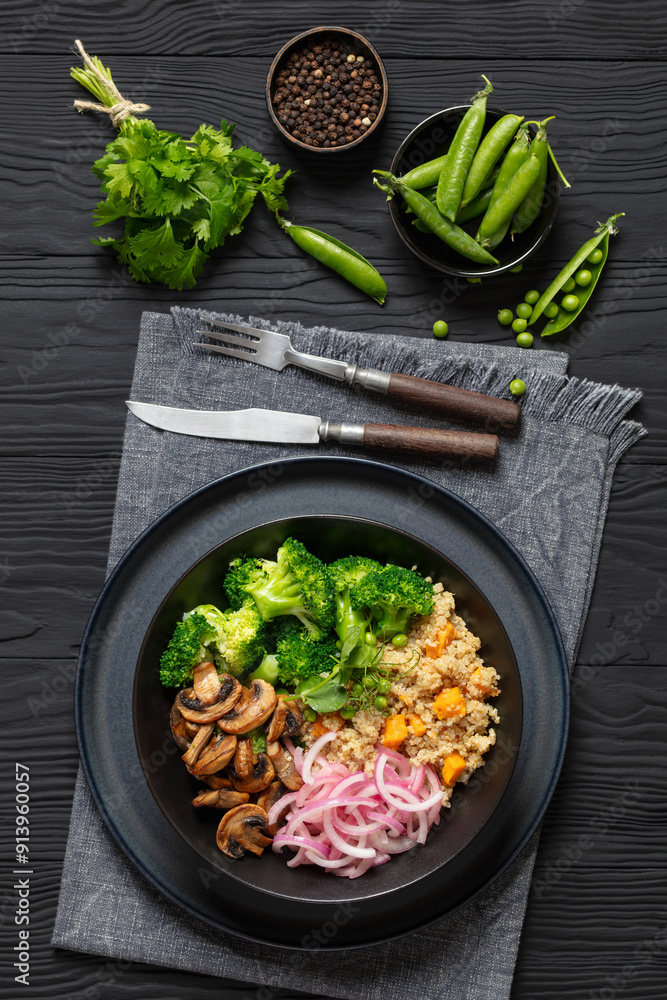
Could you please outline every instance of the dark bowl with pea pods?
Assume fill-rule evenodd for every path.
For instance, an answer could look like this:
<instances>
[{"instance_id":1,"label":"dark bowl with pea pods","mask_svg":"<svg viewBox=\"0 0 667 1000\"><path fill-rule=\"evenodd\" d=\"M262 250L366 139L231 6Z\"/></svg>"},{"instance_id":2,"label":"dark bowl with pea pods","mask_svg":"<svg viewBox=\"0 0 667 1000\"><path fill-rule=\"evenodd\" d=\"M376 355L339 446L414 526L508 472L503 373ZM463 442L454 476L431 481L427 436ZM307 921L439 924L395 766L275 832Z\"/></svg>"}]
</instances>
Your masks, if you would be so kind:
<instances>
[{"instance_id":1,"label":"dark bowl with pea pods","mask_svg":"<svg viewBox=\"0 0 667 1000\"><path fill-rule=\"evenodd\" d=\"M389 203L390 216L401 239L414 254L430 267L453 276L473 279L502 274L524 263L545 241L555 221L560 196L560 180L553 164L549 159L544 197L538 217L525 232L505 237L492 252L500 263L488 265L469 260L446 245L434 235L421 232L413 224L415 216L409 213L400 195L396 195ZM390 168L391 173L399 176L424 163L446 153L457 128L470 105L461 105L438 112L416 126L403 141L395 155ZM500 108L487 106L483 136L508 112ZM474 236L480 222L479 218L463 224L462 229ZM531 125L533 136L537 130Z\"/></svg>"}]
</instances>

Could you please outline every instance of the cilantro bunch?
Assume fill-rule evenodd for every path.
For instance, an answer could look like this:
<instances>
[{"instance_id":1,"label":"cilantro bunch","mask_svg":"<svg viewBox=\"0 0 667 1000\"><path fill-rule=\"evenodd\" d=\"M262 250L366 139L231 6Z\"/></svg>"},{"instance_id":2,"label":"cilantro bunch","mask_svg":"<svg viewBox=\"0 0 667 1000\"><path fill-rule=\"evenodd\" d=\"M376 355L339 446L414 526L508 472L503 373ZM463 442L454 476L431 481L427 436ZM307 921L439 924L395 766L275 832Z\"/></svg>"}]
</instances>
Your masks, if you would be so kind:
<instances>
[{"instance_id":1,"label":"cilantro bunch","mask_svg":"<svg viewBox=\"0 0 667 1000\"><path fill-rule=\"evenodd\" d=\"M135 114L149 109L125 100L116 87L109 72L97 57L89 57L77 41L86 68L73 67L70 73L102 103L75 101L78 110L105 110L119 129L118 137L108 144L105 155L96 161L92 169L101 182L104 197L95 210L96 227L125 219L125 235L94 240L97 245L112 247L134 278L142 282L159 281L176 290L193 286L212 249L223 244L227 236L238 234L258 194L271 212L288 209L283 190L291 170L278 177L280 168L249 147L232 148L233 124L222 121L220 130L208 125L202 125L189 140L176 133L160 130L151 120L139 120Z\"/></svg>"}]
</instances>

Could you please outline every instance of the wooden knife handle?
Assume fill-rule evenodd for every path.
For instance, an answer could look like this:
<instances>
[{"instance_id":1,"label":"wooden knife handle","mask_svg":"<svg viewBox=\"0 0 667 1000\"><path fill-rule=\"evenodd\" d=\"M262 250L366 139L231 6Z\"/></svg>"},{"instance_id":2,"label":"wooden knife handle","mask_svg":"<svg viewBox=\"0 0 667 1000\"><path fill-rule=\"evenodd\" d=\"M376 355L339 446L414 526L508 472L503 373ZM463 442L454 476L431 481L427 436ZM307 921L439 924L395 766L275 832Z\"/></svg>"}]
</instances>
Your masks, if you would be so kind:
<instances>
[{"instance_id":1,"label":"wooden knife handle","mask_svg":"<svg viewBox=\"0 0 667 1000\"><path fill-rule=\"evenodd\" d=\"M365 447L425 454L435 456L488 461L496 458L499 440L494 434L468 432L384 424L366 423L363 427L363 438L361 443Z\"/></svg>"},{"instance_id":2,"label":"wooden knife handle","mask_svg":"<svg viewBox=\"0 0 667 1000\"><path fill-rule=\"evenodd\" d=\"M502 429L512 429L517 426L521 413L521 408L517 403L465 389L414 376L391 373L386 395L410 405L436 411L458 419L467 420L482 424L489 430Z\"/></svg>"}]
</instances>

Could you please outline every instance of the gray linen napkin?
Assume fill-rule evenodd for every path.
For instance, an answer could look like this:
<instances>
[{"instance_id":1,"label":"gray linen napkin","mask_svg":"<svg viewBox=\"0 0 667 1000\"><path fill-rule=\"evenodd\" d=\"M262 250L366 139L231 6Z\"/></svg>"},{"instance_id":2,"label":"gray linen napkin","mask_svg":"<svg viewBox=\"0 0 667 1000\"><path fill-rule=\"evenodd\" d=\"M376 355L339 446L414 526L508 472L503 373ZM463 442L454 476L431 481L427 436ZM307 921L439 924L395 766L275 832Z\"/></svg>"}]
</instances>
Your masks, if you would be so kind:
<instances>
[{"instance_id":1,"label":"gray linen napkin","mask_svg":"<svg viewBox=\"0 0 667 1000\"><path fill-rule=\"evenodd\" d=\"M570 663L574 662L590 597L613 472L622 453L645 433L641 425L623 418L639 397L639 392L567 378L565 354L450 343L396 336L372 337L321 328L307 330L294 323L274 323L302 350L380 368L419 375L507 397L510 378L523 377L527 384L520 434L503 440L498 463L494 470L412 458L399 463L462 496L486 515L510 538L537 575L557 617ZM98 815L81 772L76 787L53 945L66 948L342 998L360 1000L501 1000L508 997L537 845L537 834L503 875L457 913L401 940L348 953L298 952L262 946L221 933L179 909L148 884L119 849ZM396 411L384 398L330 382L292 367L280 373L198 350L193 346L205 315L262 326L263 320L174 308L171 315L143 314L132 399L202 409L228 409L255 406L316 413L326 419L373 420L442 425L442 420ZM136 536L170 505L212 479L252 464L314 452L307 448L194 439L157 431L128 415L109 562L109 572ZM267 988L258 997L273 995Z\"/></svg>"}]
</instances>

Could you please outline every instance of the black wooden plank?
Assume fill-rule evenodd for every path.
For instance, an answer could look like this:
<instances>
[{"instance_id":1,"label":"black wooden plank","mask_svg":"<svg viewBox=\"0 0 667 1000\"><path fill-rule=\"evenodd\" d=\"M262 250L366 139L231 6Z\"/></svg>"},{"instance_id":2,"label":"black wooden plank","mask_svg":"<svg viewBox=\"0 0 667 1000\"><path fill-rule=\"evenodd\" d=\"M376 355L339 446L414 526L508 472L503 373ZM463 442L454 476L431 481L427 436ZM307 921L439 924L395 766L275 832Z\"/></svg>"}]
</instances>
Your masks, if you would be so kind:
<instances>
[{"instance_id":1,"label":"black wooden plank","mask_svg":"<svg viewBox=\"0 0 667 1000\"><path fill-rule=\"evenodd\" d=\"M610 57L627 59L659 57L665 50L666 29L663 6L659 0L642 0L631 5L612 7L604 0L541 7L526 0L518 0L509 6L501 0L469 0L464 9L456 6L444 7L433 0L411 2L408 13L402 2L368 2L360 6L350 0L336 0L335 8L321 0L296 0L282 7L262 2L242 3L238 0L192 0L186 5L174 0L124 3L120 18L118 6L107 0L85 5L85 16L73 17L72 6L49 1L27 7L18 0L6 0L0 20L0 43L3 52L46 53L67 49L79 33L90 52L107 56L113 53L161 53L177 55L194 51L204 54L274 54L288 38L312 26L334 22L367 34L383 55L408 53L437 60L449 54L479 60L482 43L487 56L498 55L525 60L556 56L566 59L582 56L592 61Z\"/></svg>"},{"instance_id":2,"label":"black wooden plank","mask_svg":"<svg viewBox=\"0 0 667 1000\"><path fill-rule=\"evenodd\" d=\"M652 222L667 164L667 132L656 82L662 71L660 63L605 63L603 70L588 61L571 61L565 73L554 63L507 60L487 61L477 69L454 58L433 63L413 58L387 61L392 87L389 112L377 146L369 150L366 163L338 160L334 171L322 176L322 160L298 157L287 148L270 125L263 94L266 61L258 58L204 59L189 56L176 60L117 57L113 61L119 86L135 98L148 98L155 122L191 135L202 120L217 123L222 116L237 123L237 137L299 173L289 184L292 212L314 225L345 225L351 218L371 242L359 248L377 255L377 240L400 260L407 255L394 233L381 194L371 187L370 168L388 166L401 140L421 120L441 108L465 102L479 83L479 72L488 71L496 83L494 102L532 117L557 116L550 128L552 144L573 188L563 193L557 229L549 241L547 259L566 259L589 234L598 219L625 210L623 235L615 244L613 259L640 261L647 255L665 259L664 243ZM106 119L94 114L77 115L70 106L85 91L68 76L69 58L42 57L23 82L20 104L5 111L13 140L0 151L0 166L6 178L3 252L102 254L89 243L94 234L90 215L101 194L89 167L115 133ZM258 229L254 222L247 237L233 241L234 255L283 256L285 239L273 224ZM0 65L0 87L12 93L25 60L9 55ZM45 103L41 96L48 87L51 99Z\"/></svg>"}]
</instances>

